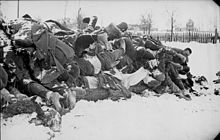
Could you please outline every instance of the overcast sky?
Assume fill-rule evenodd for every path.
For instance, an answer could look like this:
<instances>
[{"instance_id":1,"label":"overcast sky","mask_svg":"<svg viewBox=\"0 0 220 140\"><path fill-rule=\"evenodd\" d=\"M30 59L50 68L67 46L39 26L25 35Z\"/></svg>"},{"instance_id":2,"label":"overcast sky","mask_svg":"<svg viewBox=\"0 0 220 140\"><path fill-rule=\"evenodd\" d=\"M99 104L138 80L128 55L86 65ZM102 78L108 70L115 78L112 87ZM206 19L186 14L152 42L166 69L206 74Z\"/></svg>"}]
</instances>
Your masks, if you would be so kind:
<instances>
[{"instance_id":1,"label":"overcast sky","mask_svg":"<svg viewBox=\"0 0 220 140\"><path fill-rule=\"evenodd\" d=\"M95 15L99 17L98 24L102 26L105 26L111 22L118 23L122 21L132 24L140 24L140 15L151 13L153 21L153 27L161 29L167 29L170 27L169 22L169 14L174 10L174 16L176 20L176 25L180 27L185 27L187 21L191 18L194 22L196 27L200 28L202 30L207 30L211 29L214 30L214 26L217 26L220 30L220 7L211 0L196 0L192 1L178 0L155 0L157 1L149 0L136 1L134 0L123 0L115 1L117 0L99 1L88 1L82 0L68 1L62 0L64 1L20 1L20 15L24 15L26 13L30 14L33 17L37 17L43 20L52 19L60 19L64 17L76 18L78 9L81 8L84 16L90 16ZM1 1L1 10L3 14L8 19L12 19L16 18L17 14L17 1Z\"/></svg>"}]
</instances>

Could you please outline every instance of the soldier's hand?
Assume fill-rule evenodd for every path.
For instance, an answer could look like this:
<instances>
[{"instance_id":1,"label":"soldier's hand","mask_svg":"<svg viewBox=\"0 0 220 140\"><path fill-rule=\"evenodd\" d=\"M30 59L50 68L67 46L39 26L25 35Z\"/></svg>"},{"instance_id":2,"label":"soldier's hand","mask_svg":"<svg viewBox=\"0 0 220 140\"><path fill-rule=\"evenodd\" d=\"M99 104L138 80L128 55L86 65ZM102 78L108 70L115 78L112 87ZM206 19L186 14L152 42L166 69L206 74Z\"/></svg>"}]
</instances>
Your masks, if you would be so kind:
<instances>
[{"instance_id":1,"label":"soldier's hand","mask_svg":"<svg viewBox=\"0 0 220 140\"><path fill-rule=\"evenodd\" d=\"M20 93L16 94L15 97L19 100L23 100L28 98L28 96L24 94Z\"/></svg>"}]
</instances>

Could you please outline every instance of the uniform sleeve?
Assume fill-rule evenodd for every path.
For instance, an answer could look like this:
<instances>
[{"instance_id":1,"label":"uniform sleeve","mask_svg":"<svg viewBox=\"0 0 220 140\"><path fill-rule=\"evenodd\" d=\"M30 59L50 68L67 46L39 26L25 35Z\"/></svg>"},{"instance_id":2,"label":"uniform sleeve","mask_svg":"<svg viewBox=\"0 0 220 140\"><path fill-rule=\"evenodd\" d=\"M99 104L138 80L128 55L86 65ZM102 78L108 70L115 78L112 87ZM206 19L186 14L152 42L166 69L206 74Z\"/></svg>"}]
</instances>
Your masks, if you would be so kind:
<instances>
[{"instance_id":1,"label":"uniform sleeve","mask_svg":"<svg viewBox=\"0 0 220 140\"><path fill-rule=\"evenodd\" d=\"M0 64L0 90L6 87L8 79L8 75L2 66Z\"/></svg>"}]
</instances>

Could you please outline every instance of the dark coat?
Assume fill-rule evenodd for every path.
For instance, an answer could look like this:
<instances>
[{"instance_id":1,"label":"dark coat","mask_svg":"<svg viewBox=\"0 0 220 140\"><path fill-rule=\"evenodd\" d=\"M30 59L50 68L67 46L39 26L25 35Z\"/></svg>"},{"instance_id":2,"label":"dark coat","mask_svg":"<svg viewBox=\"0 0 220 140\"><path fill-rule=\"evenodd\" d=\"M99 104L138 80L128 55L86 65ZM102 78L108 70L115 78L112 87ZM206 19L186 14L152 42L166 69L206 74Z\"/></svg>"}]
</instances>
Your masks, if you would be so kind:
<instances>
[{"instance_id":1,"label":"dark coat","mask_svg":"<svg viewBox=\"0 0 220 140\"><path fill-rule=\"evenodd\" d=\"M75 45L75 49L74 47L75 52L78 57L82 57L83 55L83 51L96 41L97 41L97 35L83 35L79 36L76 40Z\"/></svg>"},{"instance_id":2,"label":"dark coat","mask_svg":"<svg viewBox=\"0 0 220 140\"><path fill-rule=\"evenodd\" d=\"M186 57L186 62L188 62L188 57L185 51L181 49L177 48L172 48L174 51Z\"/></svg>"},{"instance_id":3,"label":"dark coat","mask_svg":"<svg viewBox=\"0 0 220 140\"><path fill-rule=\"evenodd\" d=\"M8 79L8 75L2 66L0 64L0 90L6 87Z\"/></svg>"},{"instance_id":4,"label":"dark coat","mask_svg":"<svg viewBox=\"0 0 220 140\"><path fill-rule=\"evenodd\" d=\"M128 56L131 60L129 61L133 63L133 67L135 64L136 69L140 68L143 64L144 65L145 62L150 60L155 59L154 55L146 49L144 48L137 50L133 44L131 40L132 39L126 38L124 36L123 40L124 39L126 47L125 50L125 54L127 58ZM120 63L121 66L119 67L123 67L122 63Z\"/></svg>"}]
</instances>

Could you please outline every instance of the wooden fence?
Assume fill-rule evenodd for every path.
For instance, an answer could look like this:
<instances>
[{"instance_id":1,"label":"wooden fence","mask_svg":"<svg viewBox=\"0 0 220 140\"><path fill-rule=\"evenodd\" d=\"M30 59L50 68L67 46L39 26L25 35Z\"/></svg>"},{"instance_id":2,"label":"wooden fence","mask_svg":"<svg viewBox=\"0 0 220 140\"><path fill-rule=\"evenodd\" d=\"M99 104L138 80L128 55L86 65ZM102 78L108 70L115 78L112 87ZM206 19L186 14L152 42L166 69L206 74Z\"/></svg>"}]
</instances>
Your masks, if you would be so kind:
<instances>
[{"instance_id":1,"label":"wooden fence","mask_svg":"<svg viewBox=\"0 0 220 140\"><path fill-rule=\"evenodd\" d=\"M197 33L199 32L188 33L184 32L186 33L174 33L173 38L172 42L173 41L186 42L194 41L202 43L213 43L214 39L214 35L211 33ZM171 41L171 38L170 33L151 33L151 36L161 41Z\"/></svg>"}]
</instances>

